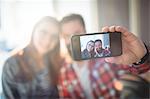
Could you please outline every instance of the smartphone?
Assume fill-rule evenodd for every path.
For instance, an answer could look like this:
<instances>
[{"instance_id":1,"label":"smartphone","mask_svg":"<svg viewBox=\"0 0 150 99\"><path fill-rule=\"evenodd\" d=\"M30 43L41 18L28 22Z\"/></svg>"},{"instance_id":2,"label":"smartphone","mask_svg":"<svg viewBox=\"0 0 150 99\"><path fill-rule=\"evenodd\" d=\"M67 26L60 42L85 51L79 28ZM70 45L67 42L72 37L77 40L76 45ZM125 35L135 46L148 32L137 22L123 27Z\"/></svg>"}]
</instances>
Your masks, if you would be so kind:
<instances>
[{"instance_id":1,"label":"smartphone","mask_svg":"<svg viewBox=\"0 0 150 99\"><path fill-rule=\"evenodd\" d=\"M122 45L121 32L102 32L100 33L90 33L86 34L74 35L71 37L71 41L72 55L73 59L77 61L82 60L92 59L95 58L112 57L118 56L122 54Z\"/></svg>"}]
</instances>

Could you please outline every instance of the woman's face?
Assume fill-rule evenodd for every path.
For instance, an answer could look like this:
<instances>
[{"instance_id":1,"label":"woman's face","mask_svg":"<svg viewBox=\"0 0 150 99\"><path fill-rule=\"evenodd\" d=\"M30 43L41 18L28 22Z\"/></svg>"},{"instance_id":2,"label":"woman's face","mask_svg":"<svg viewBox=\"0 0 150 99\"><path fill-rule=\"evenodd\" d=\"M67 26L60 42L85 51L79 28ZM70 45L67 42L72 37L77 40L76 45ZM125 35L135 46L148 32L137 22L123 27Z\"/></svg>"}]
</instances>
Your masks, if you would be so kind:
<instances>
[{"instance_id":1,"label":"woman's face","mask_svg":"<svg viewBox=\"0 0 150 99\"><path fill-rule=\"evenodd\" d=\"M59 27L54 24L49 22L45 22L45 23L39 25L35 30L33 34L33 44L39 53L40 54L42 55L53 49L58 39Z\"/></svg>"},{"instance_id":2,"label":"woman's face","mask_svg":"<svg viewBox=\"0 0 150 99\"><path fill-rule=\"evenodd\" d=\"M88 52L90 52L94 50L94 42L88 42L87 47Z\"/></svg>"}]
</instances>

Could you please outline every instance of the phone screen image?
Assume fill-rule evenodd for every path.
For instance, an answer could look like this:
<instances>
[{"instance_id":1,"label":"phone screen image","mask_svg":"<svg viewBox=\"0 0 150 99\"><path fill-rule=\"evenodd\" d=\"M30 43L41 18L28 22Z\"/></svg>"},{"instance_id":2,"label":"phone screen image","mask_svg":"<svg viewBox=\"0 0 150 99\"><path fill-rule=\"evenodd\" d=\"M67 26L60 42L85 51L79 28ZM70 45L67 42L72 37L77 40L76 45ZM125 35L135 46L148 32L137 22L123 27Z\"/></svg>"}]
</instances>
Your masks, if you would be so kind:
<instances>
[{"instance_id":1,"label":"phone screen image","mask_svg":"<svg viewBox=\"0 0 150 99\"><path fill-rule=\"evenodd\" d=\"M72 36L71 40L72 46L72 55L75 61L76 60L83 60L95 58L109 57L113 57L118 56L122 54L122 46L121 33L119 32L112 32L114 33L107 32L104 32L100 33L94 33L84 34L76 35Z\"/></svg>"},{"instance_id":2,"label":"phone screen image","mask_svg":"<svg viewBox=\"0 0 150 99\"><path fill-rule=\"evenodd\" d=\"M80 45L81 51L80 49L81 53L81 58L83 59L87 59L95 57L96 58L98 57L111 56L110 45L110 39L109 34L97 34L95 35L88 35L80 36Z\"/></svg>"}]
</instances>

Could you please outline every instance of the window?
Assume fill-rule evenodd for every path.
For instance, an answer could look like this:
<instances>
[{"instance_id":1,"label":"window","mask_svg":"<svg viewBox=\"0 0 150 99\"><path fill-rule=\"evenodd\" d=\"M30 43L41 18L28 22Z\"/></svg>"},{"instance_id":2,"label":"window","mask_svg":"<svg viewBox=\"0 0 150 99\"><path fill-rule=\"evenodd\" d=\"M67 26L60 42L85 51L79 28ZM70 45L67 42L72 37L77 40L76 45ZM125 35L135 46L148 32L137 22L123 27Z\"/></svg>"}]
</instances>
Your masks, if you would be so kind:
<instances>
[{"instance_id":1,"label":"window","mask_svg":"<svg viewBox=\"0 0 150 99\"><path fill-rule=\"evenodd\" d=\"M5 46L6 46L11 49L19 45L23 45L27 43L29 41L30 33L31 35L33 25L34 25L39 18L43 16L48 15L54 16L52 0L2 0L1 3L1 27L0 31L1 35L0 36L1 40L0 42L5 42Z\"/></svg>"}]
</instances>

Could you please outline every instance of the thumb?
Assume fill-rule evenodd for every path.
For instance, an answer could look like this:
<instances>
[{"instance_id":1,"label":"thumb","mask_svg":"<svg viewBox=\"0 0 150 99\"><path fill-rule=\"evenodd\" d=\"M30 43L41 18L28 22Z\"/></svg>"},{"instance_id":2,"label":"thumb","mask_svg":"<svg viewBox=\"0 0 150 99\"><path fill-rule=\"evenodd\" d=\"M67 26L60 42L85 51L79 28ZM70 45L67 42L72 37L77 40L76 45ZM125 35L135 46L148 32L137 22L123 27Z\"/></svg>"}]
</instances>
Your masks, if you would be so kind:
<instances>
[{"instance_id":1,"label":"thumb","mask_svg":"<svg viewBox=\"0 0 150 99\"><path fill-rule=\"evenodd\" d=\"M105 61L111 63L115 63L115 58L113 57L107 57L109 58L105 58Z\"/></svg>"}]
</instances>

